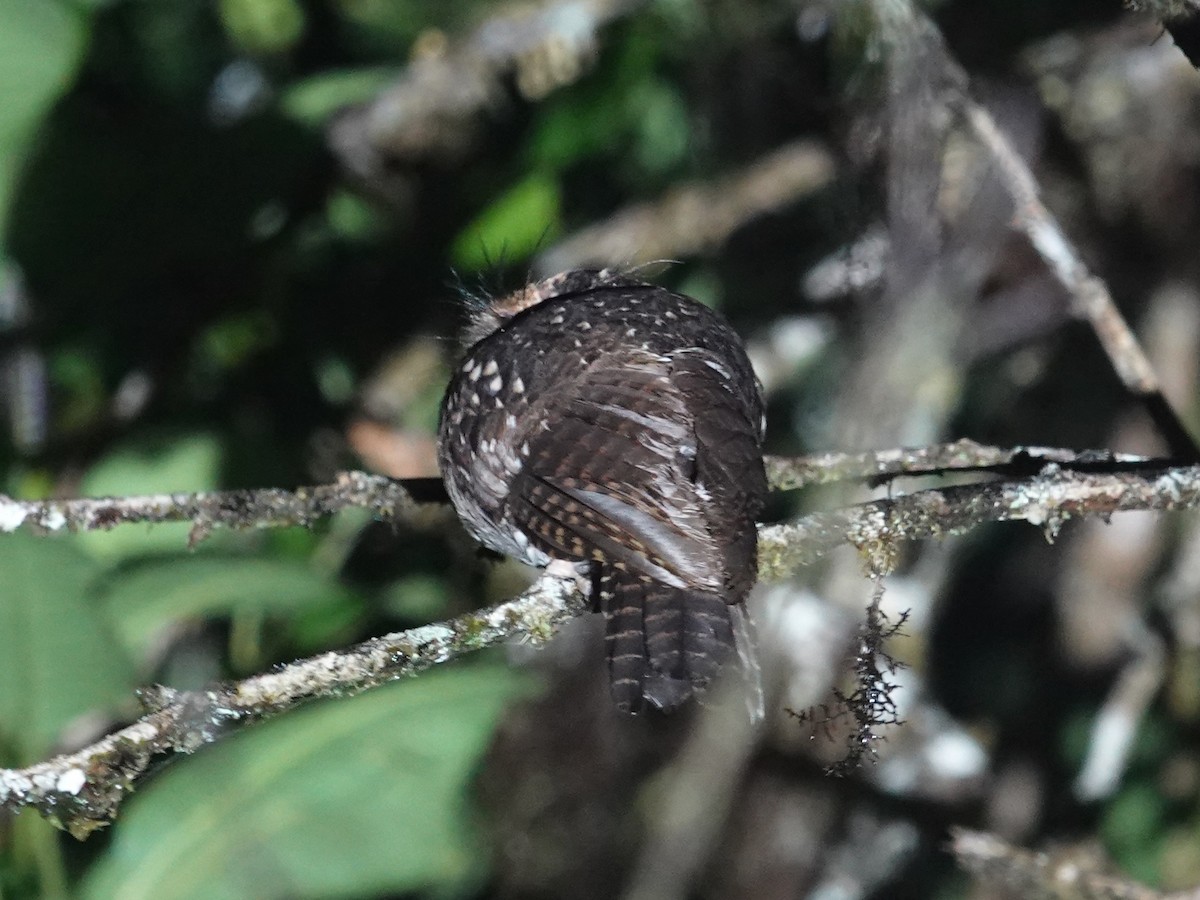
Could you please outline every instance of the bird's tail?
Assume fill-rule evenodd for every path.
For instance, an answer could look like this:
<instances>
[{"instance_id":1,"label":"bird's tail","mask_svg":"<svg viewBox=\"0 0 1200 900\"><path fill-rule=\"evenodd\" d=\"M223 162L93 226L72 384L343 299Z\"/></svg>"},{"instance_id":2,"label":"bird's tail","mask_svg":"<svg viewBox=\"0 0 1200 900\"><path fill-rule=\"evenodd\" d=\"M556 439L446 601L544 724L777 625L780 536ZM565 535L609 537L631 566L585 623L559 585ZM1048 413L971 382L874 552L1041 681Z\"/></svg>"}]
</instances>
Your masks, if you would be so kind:
<instances>
[{"instance_id":1,"label":"bird's tail","mask_svg":"<svg viewBox=\"0 0 1200 900\"><path fill-rule=\"evenodd\" d=\"M704 689L736 649L731 607L716 593L681 589L618 572L601 581L601 602L607 621L606 644L613 701L620 711L636 713L652 707L668 712L686 702L694 692Z\"/></svg>"}]
</instances>

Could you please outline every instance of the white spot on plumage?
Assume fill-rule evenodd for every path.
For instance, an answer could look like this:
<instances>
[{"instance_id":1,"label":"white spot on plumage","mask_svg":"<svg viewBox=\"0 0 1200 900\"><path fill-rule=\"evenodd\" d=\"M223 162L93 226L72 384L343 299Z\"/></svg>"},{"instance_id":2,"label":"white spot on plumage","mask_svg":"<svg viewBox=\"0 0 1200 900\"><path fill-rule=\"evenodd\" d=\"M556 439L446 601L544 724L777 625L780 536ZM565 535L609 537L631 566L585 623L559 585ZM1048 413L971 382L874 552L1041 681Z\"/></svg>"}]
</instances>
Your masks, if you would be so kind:
<instances>
[{"instance_id":1,"label":"white spot on plumage","mask_svg":"<svg viewBox=\"0 0 1200 900\"><path fill-rule=\"evenodd\" d=\"M591 329L591 323L585 320L579 323L578 328L582 331L587 331Z\"/></svg>"},{"instance_id":2,"label":"white spot on plumage","mask_svg":"<svg viewBox=\"0 0 1200 900\"><path fill-rule=\"evenodd\" d=\"M499 370L498 365L494 359L493 360L489 360L482 370L482 374L488 376L495 375Z\"/></svg>"},{"instance_id":3,"label":"white spot on plumage","mask_svg":"<svg viewBox=\"0 0 1200 900\"><path fill-rule=\"evenodd\" d=\"M552 324L558 325L563 323L564 319L562 314L556 314L550 321L551 325Z\"/></svg>"},{"instance_id":4,"label":"white spot on plumage","mask_svg":"<svg viewBox=\"0 0 1200 900\"><path fill-rule=\"evenodd\" d=\"M487 389L494 395L502 389L503 385L503 380L501 376L497 374L487 384Z\"/></svg>"},{"instance_id":5,"label":"white spot on plumage","mask_svg":"<svg viewBox=\"0 0 1200 900\"><path fill-rule=\"evenodd\" d=\"M524 393L525 387L522 379L517 375L512 384L512 393L519 395Z\"/></svg>"}]
</instances>

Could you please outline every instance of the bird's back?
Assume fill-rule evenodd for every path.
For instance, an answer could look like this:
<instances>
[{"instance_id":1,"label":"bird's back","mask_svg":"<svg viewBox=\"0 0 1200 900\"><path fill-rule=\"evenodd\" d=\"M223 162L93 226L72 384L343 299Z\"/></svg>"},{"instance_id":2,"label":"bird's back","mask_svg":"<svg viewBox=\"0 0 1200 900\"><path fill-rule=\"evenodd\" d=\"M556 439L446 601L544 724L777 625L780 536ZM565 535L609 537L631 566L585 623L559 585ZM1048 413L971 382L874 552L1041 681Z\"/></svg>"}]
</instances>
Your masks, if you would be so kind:
<instances>
[{"instance_id":1,"label":"bird's back","mask_svg":"<svg viewBox=\"0 0 1200 900\"><path fill-rule=\"evenodd\" d=\"M440 440L442 471L459 513L477 537L492 548L539 566L560 558L590 565L597 577L600 605L606 614L614 698L620 708L673 707L708 682L734 645L730 606L742 602L755 579L755 523L766 494L761 445L762 404L753 372L735 333L721 317L692 300L657 287L621 279L553 296L519 313L470 348L446 396Z\"/></svg>"}]
</instances>

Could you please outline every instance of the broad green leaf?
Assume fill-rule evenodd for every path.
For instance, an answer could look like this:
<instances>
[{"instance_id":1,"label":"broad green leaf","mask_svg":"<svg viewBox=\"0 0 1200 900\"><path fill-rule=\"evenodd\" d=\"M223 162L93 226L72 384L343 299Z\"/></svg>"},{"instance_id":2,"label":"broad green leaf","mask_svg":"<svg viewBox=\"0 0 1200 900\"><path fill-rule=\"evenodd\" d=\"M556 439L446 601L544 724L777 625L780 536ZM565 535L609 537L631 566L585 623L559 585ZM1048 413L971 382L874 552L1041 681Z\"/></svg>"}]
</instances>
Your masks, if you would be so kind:
<instances>
[{"instance_id":1,"label":"broad green leaf","mask_svg":"<svg viewBox=\"0 0 1200 900\"><path fill-rule=\"evenodd\" d=\"M113 844L83 884L83 897L131 900L236 900L240 898L362 896L429 890L452 896L470 893L484 874L485 855L471 827L469 781L505 704L520 692L526 681L499 664L484 662L435 672L355 698L322 703L249 730L174 766L131 801L116 825Z\"/></svg>"},{"instance_id":2,"label":"broad green leaf","mask_svg":"<svg viewBox=\"0 0 1200 900\"><path fill-rule=\"evenodd\" d=\"M106 620L85 593L95 565L67 541L18 532L4 536L0 544L0 744L16 746L26 761L40 756L71 719L92 709L110 709L129 696L133 685L132 669L123 648L110 632Z\"/></svg>"},{"instance_id":3,"label":"broad green leaf","mask_svg":"<svg viewBox=\"0 0 1200 900\"><path fill-rule=\"evenodd\" d=\"M330 578L323 578L307 564L293 560L205 555L154 561L141 566L117 571L99 593L127 650L136 657L144 653L161 630L182 619L246 613L292 617L302 612L354 605L354 594Z\"/></svg>"},{"instance_id":4,"label":"broad green leaf","mask_svg":"<svg viewBox=\"0 0 1200 900\"><path fill-rule=\"evenodd\" d=\"M561 227L560 215L561 197L558 182L552 175L535 172L514 186L489 206L455 240L451 253L454 265L469 270L483 269L500 261L511 264L522 260L533 253L540 245L557 236Z\"/></svg>"},{"instance_id":5,"label":"broad green leaf","mask_svg":"<svg viewBox=\"0 0 1200 900\"><path fill-rule=\"evenodd\" d=\"M62 93L74 71L85 32L84 23L79 15L55 0L0 0L0 147L0 225L6 222L8 200L25 146L36 125L56 98Z\"/></svg>"},{"instance_id":6,"label":"broad green leaf","mask_svg":"<svg viewBox=\"0 0 1200 900\"><path fill-rule=\"evenodd\" d=\"M212 490L216 487L221 454L217 439L208 435L194 435L166 441L141 444L118 449L96 464L83 479L81 489L84 496L123 496ZM124 525L107 532L88 532L78 536L84 549L99 560L116 561L142 555L178 551L186 548L191 525L186 522L151 525Z\"/></svg>"}]
</instances>

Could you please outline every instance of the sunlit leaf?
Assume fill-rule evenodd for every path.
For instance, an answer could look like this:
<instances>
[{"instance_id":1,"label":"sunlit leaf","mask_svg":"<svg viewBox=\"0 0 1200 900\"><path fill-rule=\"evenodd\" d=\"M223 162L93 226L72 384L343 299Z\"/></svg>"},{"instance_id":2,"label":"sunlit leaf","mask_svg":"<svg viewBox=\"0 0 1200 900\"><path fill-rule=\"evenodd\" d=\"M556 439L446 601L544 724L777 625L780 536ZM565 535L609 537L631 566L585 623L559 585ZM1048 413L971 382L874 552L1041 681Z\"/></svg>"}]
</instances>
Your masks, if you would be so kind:
<instances>
[{"instance_id":1,"label":"sunlit leaf","mask_svg":"<svg viewBox=\"0 0 1200 900\"><path fill-rule=\"evenodd\" d=\"M476 220L463 231L455 241L451 253L454 265L469 270L483 269L498 262L511 263L523 260L560 232L560 189L557 181L550 174L534 173L515 185L484 210Z\"/></svg>"},{"instance_id":2,"label":"sunlit leaf","mask_svg":"<svg viewBox=\"0 0 1200 900\"><path fill-rule=\"evenodd\" d=\"M250 53L279 53L290 49L302 36L305 23L305 15L301 6L294 0L220 0L218 7L223 24L232 41L243 50Z\"/></svg>"}]
</instances>

